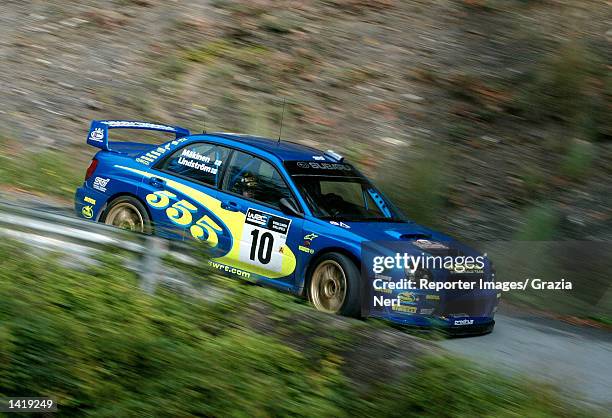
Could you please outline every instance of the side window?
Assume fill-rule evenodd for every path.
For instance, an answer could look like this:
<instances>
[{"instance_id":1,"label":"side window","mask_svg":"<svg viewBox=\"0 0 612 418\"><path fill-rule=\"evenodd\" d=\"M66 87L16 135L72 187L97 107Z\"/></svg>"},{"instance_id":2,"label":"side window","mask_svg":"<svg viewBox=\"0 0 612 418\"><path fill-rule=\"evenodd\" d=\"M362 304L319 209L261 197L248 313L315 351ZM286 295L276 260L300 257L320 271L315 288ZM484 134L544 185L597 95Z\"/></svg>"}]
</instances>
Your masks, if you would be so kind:
<instances>
[{"instance_id":1,"label":"side window","mask_svg":"<svg viewBox=\"0 0 612 418\"><path fill-rule=\"evenodd\" d=\"M186 146L178 150L167 159L159 169L165 171L186 177L212 186L216 186L220 177L222 167L227 163L227 158L229 154L229 149L218 145L205 143L194 143Z\"/></svg>"},{"instance_id":2,"label":"side window","mask_svg":"<svg viewBox=\"0 0 612 418\"><path fill-rule=\"evenodd\" d=\"M226 173L224 182L223 189L243 196L278 208L280 199L285 198L291 198L291 193L287 185L276 168L264 160L242 152L235 151Z\"/></svg>"}]
</instances>

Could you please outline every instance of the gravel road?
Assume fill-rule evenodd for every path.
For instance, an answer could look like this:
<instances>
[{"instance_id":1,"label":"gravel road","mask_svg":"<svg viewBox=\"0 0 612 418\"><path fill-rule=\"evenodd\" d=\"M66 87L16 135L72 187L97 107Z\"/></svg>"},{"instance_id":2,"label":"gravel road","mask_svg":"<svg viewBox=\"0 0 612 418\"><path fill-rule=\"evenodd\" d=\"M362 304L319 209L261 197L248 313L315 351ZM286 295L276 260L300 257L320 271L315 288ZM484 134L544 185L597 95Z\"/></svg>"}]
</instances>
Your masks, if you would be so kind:
<instances>
[{"instance_id":1,"label":"gravel road","mask_svg":"<svg viewBox=\"0 0 612 418\"><path fill-rule=\"evenodd\" d=\"M513 311L511 314L496 314L496 325L493 333L479 337L451 339L442 341L439 345L453 353L473 360L483 365L491 366L502 372L523 374L541 381L553 383L566 391L568 396L575 399L580 399L606 407L612 408L612 332L576 326L549 319L528 316L520 317Z\"/></svg>"}]
</instances>

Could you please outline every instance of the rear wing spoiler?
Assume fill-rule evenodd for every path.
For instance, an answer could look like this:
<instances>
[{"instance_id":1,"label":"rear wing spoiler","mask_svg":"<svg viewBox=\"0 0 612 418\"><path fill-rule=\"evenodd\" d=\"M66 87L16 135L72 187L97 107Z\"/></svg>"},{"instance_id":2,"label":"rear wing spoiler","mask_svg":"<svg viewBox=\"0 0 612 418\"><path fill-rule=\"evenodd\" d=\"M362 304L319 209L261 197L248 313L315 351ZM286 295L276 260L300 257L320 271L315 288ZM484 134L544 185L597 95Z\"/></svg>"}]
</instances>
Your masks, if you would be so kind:
<instances>
[{"instance_id":1,"label":"rear wing spoiler","mask_svg":"<svg viewBox=\"0 0 612 418\"><path fill-rule=\"evenodd\" d=\"M181 127L138 121L116 120L93 120L90 127L87 139L88 144L107 151L110 151L108 138L109 138L108 131L111 129L139 129L174 133L177 139L190 135L190 131Z\"/></svg>"}]
</instances>

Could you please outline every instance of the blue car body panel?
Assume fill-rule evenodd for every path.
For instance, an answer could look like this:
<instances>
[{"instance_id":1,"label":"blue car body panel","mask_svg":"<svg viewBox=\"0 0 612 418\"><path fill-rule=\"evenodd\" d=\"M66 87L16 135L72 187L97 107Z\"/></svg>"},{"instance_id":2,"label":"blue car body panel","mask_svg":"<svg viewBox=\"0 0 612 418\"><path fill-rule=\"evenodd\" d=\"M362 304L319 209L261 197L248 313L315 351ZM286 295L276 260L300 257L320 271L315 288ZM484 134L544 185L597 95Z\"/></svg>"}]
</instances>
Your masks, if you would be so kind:
<instances>
[{"instance_id":1,"label":"blue car body panel","mask_svg":"<svg viewBox=\"0 0 612 418\"><path fill-rule=\"evenodd\" d=\"M400 222L334 222L314 217L284 165L285 161L313 161L331 164L338 162L334 156L316 149L287 141L279 142L264 138L226 133L216 133L193 135L183 128L135 121L93 121L88 137L88 143L102 149L94 157L98 163L93 173L75 193L75 209L78 216L96 221L100 220L110 201L121 195L130 195L140 200L146 208L154 226L154 233L170 239L194 239L208 242L211 247L212 267L224 273L263 283L294 294L304 295L305 281L313 261L322 254L331 251L338 251L348 255L358 263L361 258L362 244L367 241L399 241L419 238L456 243L450 237L410 221ZM303 216L290 216L273 207L240 197L221 189L218 185L206 185L160 169L161 162L176 151L198 142L211 143L252 154L273 165L288 185L295 199L303 212ZM244 256L249 229L253 235L253 228L269 231L282 239L279 248L275 249L273 267L251 264ZM148 129L174 133L176 138L159 145L108 141L109 128ZM449 327L453 326L453 318L432 318L389 310L385 317L399 324L418 325L430 325L434 322ZM490 292L484 296L491 305L491 314L484 317L469 317L474 325L492 324L498 295ZM391 203L373 189L370 195L383 212L388 213ZM428 306L425 291L423 295L420 306ZM485 274L490 277L488 266ZM475 251L465 247L464 251Z\"/></svg>"}]
</instances>

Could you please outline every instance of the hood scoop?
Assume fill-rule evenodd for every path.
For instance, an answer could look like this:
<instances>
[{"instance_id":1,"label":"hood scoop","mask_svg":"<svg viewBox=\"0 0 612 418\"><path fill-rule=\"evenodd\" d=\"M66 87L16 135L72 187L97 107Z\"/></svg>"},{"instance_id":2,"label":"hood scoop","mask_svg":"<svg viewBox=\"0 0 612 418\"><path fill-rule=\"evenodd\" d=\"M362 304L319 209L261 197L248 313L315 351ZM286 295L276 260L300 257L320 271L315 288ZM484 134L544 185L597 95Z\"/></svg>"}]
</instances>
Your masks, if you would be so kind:
<instances>
[{"instance_id":1,"label":"hood scoop","mask_svg":"<svg viewBox=\"0 0 612 418\"><path fill-rule=\"evenodd\" d=\"M397 231L391 230L387 230L386 234L394 238L394 239L406 241L411 241L419 239L431 239L431 235L429 234L414 232L416 233L404 233Z\"/></svg>"}]
</instances>

